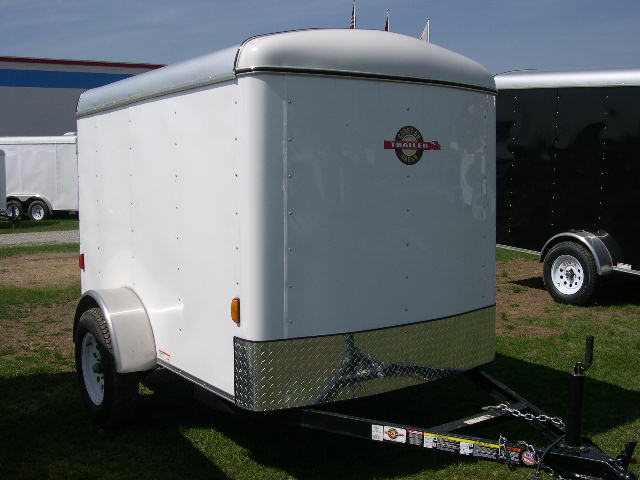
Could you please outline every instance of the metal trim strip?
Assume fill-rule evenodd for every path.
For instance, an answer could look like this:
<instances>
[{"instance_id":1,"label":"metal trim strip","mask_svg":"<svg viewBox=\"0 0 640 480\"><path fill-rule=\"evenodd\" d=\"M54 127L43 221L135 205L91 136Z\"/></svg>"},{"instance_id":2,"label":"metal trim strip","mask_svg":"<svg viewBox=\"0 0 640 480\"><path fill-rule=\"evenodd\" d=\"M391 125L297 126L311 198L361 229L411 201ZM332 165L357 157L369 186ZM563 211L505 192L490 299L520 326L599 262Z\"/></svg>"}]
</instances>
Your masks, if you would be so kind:
<instances>
[{"instance_id":1,"label":"metal trim strip","mask_svg":"<svg viewBox=\"0 0 640 480\"><path fill-rule=\"evenodd\" d=\"M478 86L445 81L419 78L388 75L363 72L357 72L333 70L308 69L292 67L272 67L255 67L236 69L235 72L236 76L260 73L289 74L327 76L377 80L380 81L390 81L408 83L412 83L461 89L497 95L497 90L490 89Z\"/></svg>"},{"instance_id":2,"label":"metal trim strip","mask_svg":"<svg viewBox=\"0 0 640 480\"><path fill-rule=\"evenodd\" d=\"M211 392L223 398L232 402L236 402L234 396L227 393L199 379L176 367L158 358L157 360L157 364L168 370Z\"/></svg>"}]
</instances>

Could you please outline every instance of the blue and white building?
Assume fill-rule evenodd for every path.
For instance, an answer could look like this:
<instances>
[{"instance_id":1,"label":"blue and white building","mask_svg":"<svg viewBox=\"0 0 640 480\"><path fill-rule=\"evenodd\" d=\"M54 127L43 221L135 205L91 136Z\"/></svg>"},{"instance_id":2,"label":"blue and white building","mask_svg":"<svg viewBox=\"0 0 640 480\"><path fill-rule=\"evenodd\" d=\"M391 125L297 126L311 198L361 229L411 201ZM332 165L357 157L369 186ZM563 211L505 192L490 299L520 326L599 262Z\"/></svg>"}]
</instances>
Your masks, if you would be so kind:
<instances>
[{"instance_id":1,"label":"blue and white building","mask_svg":"<svg viewBox=\"0 0 640 480\"><path fill-rule=\"evenodd\" d=\"M75 112L79 95L89 89L104 85L163 66L161 65L65 60L12 57L0 57L0 137L11 136L42 136L59 135L76 130Z\"/></svg>"}]
</instances>

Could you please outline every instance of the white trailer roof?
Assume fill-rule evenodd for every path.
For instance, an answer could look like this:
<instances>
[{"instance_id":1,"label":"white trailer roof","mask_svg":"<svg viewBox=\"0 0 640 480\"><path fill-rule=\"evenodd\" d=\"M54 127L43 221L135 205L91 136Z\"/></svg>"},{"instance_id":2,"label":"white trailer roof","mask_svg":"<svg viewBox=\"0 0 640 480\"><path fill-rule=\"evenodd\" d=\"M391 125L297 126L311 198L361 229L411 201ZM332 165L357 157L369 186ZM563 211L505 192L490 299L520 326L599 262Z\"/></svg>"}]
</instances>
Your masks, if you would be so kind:
<instances>
[{"instance_id":1,"label":"white trailer roof","mask_svg":"<svg viewBox=\"0 0 640 480\"><path fill-rule=\"evenodd\" d=\"M585 87L640 86L640 67L630 67L626 68L563 71L545 71L527 70L502 73L495 76L496 87L500 90L505 89L550 88Z\"/></svg>"},{"instance_id":2,"label":"white trailer roof","mask_svg":"<svg viewBox=\"0 0 640 480\"><path fill-rule=\"evenodd\" d=\"M384 80L425 83L494 92L495 85L491 74L479 64L463 56L422 40L390 32L355 29L335 29L331 30L304 30L271 34L251 38L242 44L136 76L83 93L78 103L77 115L82 116L158 96L230 80L238 76L262 72L307 74L371 78Z\"/></svg>"},{"instance_id":3,"label":"white trailer roof","mask_svg":"<svg viewBox=\"0 0 640 480\"><path fill-rule=\"evenodd\" d=\"M18 145L51 144L72 144L76 142L76 135L71 135L67 134L62 136L39 136L17 137L0 137L0 145Z\"/></svg>"}]
</instances>

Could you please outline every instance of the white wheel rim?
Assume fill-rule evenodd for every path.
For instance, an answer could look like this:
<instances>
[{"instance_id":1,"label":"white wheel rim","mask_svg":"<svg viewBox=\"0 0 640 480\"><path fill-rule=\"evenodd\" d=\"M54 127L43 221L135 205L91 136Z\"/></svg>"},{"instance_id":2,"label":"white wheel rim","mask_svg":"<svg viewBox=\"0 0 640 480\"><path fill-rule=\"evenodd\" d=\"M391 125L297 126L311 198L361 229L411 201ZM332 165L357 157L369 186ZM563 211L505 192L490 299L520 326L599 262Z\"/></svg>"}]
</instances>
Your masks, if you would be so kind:
<instances>
[{"instance_id":1,"label":"white wheel rim","mask_svg":"<svg viewBox=\"0 0 640 480\"><path fill-rule=\"evenodd\" d=\"M36 205L31 208L31 214L33 219L36 220L40 220L45 217L44 216L44 208L40 205Z\"/></svg>"},{"instance_id":2,"label":"white wheel rim","mask_svg":"<svg viewBox=\"0 0 640 480\"><path fill-rule=\"evenodd\" d=\"M551 269L551 275L554 286L561 294L570 295L577 293L584 284L584 270L580 262L574 257L570 255L560 255L553 263Z\"/></svg>"},{"instance_id":3,"label":"white wheel rim","mask_svg":"<svg viewBox=\"0 0 640 480\"><path fill-rule=\"evenodd\" d=\"M104 397L104 374L102 368L102 362L100 353L97 347L97 342L94 336L90 333L86 333L82 341L81 353L82 371L86 390L92 402L96 405L102 404Z\"/></svg>"}]
</instances>

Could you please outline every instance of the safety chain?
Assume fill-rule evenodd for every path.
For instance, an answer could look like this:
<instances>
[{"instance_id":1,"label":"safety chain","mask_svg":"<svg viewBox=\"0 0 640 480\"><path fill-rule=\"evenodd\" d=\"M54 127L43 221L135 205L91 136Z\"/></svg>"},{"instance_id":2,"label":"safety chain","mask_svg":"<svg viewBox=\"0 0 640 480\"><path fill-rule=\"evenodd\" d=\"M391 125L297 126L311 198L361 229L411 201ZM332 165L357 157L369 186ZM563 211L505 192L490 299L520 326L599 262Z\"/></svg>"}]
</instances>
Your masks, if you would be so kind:
<instances>
[{"instance_id":1,"label":"safety chain","mask_svg":"<svg viewBox=\"0 0 640 480\"><path fill-rule=\"evenodd\" d=\"M564 428L565 426L564 422L558 417L553 417L543 414L537 415L537 416L530 413L524 413L514 408L510 407L506 404L502 403L502 404L491 406L486 406L482 408L483 411L490 410L498 410L503 411L509 413L518 418L528 421L549 422L560 427Z\"/></svg>"},{"instance_id":2,"label":"safety chain","mask_svg":"<svg viewBox=\"0 0 640 480\"><path fill-rule=\"evenodd\" d=\"M512 472L520 465L517 461L513 462L506 444L508 439L500 434L498 444L499 442L499 458L503 458L506 464Z\"/></svg>"}]
</instances>

